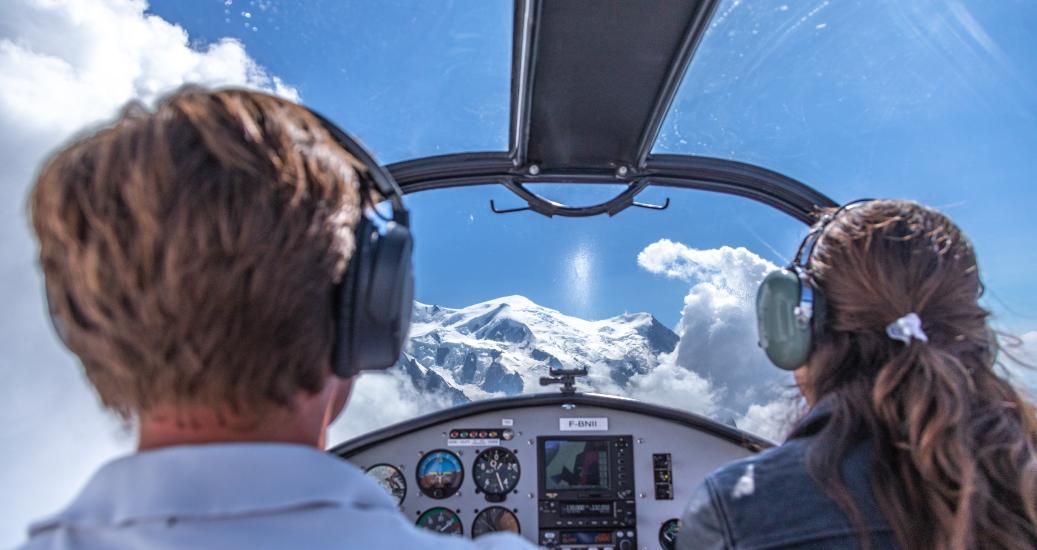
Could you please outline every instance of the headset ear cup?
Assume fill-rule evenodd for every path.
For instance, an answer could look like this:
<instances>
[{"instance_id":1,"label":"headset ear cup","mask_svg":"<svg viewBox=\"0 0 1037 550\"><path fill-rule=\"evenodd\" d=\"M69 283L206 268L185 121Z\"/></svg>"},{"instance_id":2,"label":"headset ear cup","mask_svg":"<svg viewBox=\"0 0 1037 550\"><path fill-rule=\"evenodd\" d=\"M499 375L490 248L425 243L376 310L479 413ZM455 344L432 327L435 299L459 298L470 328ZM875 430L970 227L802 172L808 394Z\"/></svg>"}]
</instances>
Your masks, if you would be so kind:
<instances>
[{"instance_id":1,"label":"headset ear cup","mask_svg":"<svg viewBox=\"0 0 1037 550\"><path fill-rule=\"evenodd\" d=\"M370 265L369 257L371 253L372 241L377 235L376 229L370 220L362 216L355 231L355 243L353 255L349 260L346 271L340 283L333 290L333 314L335 326L335 337L332 360L332 370L338 377L347 378L357 375L359 371L353 368L354 363L350 357L351 351L355 346L352 337L356 320L354 303L357 290L358 273L364 265Z\"/></svg>"},{"instance_id":2,"label":"headset ear cup","mask_svg":"<svg viewBox=\"0 0 1037 550\"><path fill-rule=\"evenodd\" d=\"M378 240L378 247L375 268L368 298L367 313L377 325L381 326L383 331L378 337L382 341L383 357L372 362L368 369L377 370L391 367L398 360L408 336L413 307L414 291L414 281L411 260L413 243L409 228L391 221Z\"/></svg>"},{"instance_id":3,"label":"headset ear cup","mask_svg":"<svg viewBox=\"0 0 1037 550\"><path fill-rule=\"evenodd\" d=\"M357 247L340 289L338 301L338 323L334 362L335 373L341 377L351 377L365 370L382 370L392 367L398 359L408 335L413 303L413 277L411 265L412 240L407 226L391 222L387 226L383 234L379 234L373 223L365 218L357 230Z\"/></svg>"},{"instance_id":4,"label":"headset ear cup","mask_svg":"<svg viewBox=\"0 0 1037 550\"><path fill-rule=\"evenodd\" d=\"M803 297L803 282L795 270L783 269L768 274L759 287L756 303L759 344L773 364L784 370L794 370L805 364L811 352L813 336L812 322L808 322L804 324L797 312Z\"/></svg>"}]
</instances>

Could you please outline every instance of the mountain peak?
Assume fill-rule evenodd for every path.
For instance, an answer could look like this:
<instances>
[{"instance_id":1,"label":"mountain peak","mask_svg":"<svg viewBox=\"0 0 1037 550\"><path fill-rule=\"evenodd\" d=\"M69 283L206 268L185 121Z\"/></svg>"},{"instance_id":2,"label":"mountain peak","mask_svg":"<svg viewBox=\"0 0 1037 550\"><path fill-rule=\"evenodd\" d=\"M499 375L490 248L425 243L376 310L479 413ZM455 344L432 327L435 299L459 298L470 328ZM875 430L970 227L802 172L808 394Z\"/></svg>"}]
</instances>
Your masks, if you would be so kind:
<instances>
[{"instance_id":1,"label":"mountain peak","mask_svg":"<svg viewBox=\"0 0 1037 550\"><path fill-rule=\"evenodd\" d=\"M634 313L627 312L608 319L608 321L628 324L649 323L655 320L654 316L646 312L638 312Z\"/></svg>"},{"instance_id":2,"label":"mountain peak","mask_svg":"<svg viewBox=\"0 0 1037 550\"><path fill-rule=\"evenodd\" d=\"M523 295L508 295L456 309L422 304L415 304L415 317L421 317L419 328L411 332L406 352L414 363L399 366L415 381L416 387L438 387L440 377L446 386L458 390L465 398L476 399L492 395L521 393L539 387L539 377L546 374L550 368L590 368L591 374L587 382L592 390L614 391L614 385L625 385L632 376L648 372L659 363L661 354L673 352L679 337L648 313L626 313L609 319L589 321L539 305Z\"/></svg>"},{"instance_id":3,"label":"mountain peak","mask_svg":"<svg viewBox=\"0 0 1037 550\"><path fill-rule=\"evenodd\" d=\"M528 298L524 296L516 294L497 298L482 303L484 304L501 304L510 306L516 308L543 308Z\"/></svg>"}]
</instances>

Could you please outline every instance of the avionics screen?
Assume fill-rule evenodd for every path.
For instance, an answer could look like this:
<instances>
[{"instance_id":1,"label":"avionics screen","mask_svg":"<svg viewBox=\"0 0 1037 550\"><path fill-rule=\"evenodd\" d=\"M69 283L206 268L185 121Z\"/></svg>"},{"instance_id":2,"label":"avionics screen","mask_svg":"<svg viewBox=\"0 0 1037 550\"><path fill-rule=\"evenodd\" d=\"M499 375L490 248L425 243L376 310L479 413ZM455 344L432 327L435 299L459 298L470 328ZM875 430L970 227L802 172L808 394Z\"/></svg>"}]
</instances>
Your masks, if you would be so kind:
<instances>
[{"instance_id":1,"label":"avionics screen","mask_svg":"<svg viewBox=\"0 0 1037 550\"><path fill-rule=\"evenodd\" d=\"M577 440L549 439L543 441L545 490L609 490L609 442L605 440Z\"/></svg>"},{"instance_id":2,"label":"avionics screen","mask_svg":"<svg viewBox=\"0 0 1037 550\"><path fill-rule=\"evenodd\" d=\"M613 511L611 502L590 503L586 502L562 502L560 506L560 513L562 517L585 517L589 516L606 517L613 517Z\"/></svg>"},{"instance_id":3,"label":"avionics screen","mask_svg":"<svg viewBox=\"0 0 1037 550\"><path fill-rule=\"evenodd\" d=\"M586 531L582 532L564 532L560 533L560 538L559 542L562 544L612 544L613 540L611 532L591 532Z\"/></svg>"}]
</instances>

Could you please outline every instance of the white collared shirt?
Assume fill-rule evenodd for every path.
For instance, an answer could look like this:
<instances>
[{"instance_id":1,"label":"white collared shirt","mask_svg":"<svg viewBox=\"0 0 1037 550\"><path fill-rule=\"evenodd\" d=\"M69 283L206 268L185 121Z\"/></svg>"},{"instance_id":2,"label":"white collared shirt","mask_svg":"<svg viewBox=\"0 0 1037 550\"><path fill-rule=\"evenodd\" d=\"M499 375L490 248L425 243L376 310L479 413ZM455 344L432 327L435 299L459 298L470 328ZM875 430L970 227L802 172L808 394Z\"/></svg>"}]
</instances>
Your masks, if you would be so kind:
<instances>
[{"instance_id":1,"label":"white collared shirt","mask_svg":"<svg viewBox=\"0 0 1037 550\"><path fill-rule=\"evenodd\" d=\"M434 533L418 528L398 511L392 499L380 486L354 466L319 450L299 445L266 443L230 443L172 447L133 454L113 461L99 469L65 511L32 525L24 549L167 548L319 548L475 550L530 550L535 546L512 534L492 534L473 541Z\"/></svg>"}]
</instances>

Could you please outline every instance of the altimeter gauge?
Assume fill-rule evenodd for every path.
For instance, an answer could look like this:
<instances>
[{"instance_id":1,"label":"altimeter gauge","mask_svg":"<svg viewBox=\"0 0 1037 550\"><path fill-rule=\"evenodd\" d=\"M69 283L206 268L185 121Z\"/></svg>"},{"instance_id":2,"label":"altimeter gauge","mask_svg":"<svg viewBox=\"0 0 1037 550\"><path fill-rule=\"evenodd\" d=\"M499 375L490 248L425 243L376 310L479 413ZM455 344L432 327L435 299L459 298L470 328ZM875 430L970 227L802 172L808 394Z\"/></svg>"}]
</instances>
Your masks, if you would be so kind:
<instances>
[{"instance_id":1,"label":"altimeter gauge","mask_svg":"<svg viewBox=\"0 0 1037 550\"><path fill-rule=\"evenodd\" d=\"M474 461L472 475L477 488L486 495L487 500L498 502L504 500L506 494L512 491L517 485L520 478L520 465L515 453L502 447L491 447L481 452Z\"/></svg>"}]
</instances>

